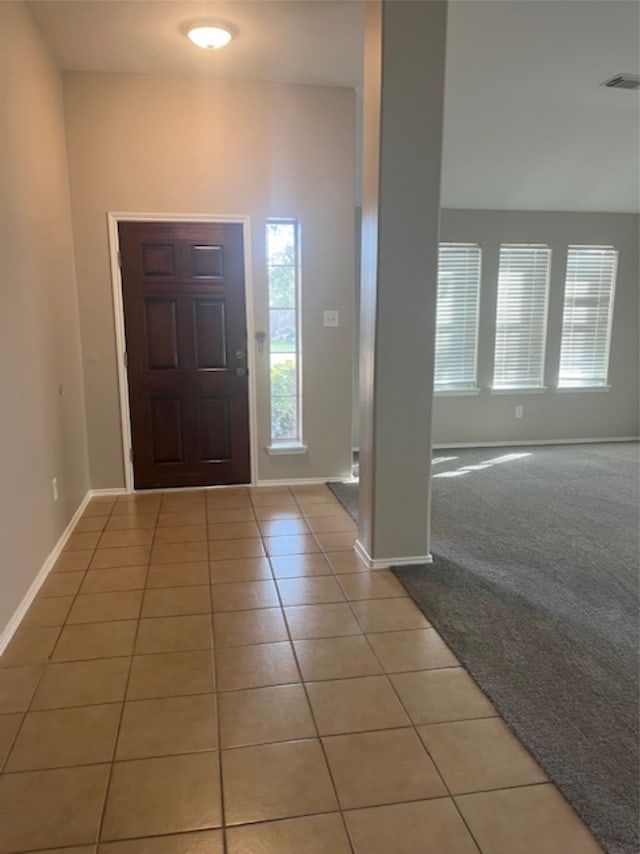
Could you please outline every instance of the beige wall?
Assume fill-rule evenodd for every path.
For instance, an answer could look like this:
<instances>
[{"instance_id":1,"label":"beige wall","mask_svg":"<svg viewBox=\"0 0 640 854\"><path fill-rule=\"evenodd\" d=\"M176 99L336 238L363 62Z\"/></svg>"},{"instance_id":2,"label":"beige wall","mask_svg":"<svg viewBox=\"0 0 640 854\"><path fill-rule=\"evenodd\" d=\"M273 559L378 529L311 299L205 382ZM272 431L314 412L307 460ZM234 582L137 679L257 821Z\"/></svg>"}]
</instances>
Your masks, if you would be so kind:
<instances>
[{"instance_id":1,"label":"beige wall","mask_svg":"<svg viewBox=\"0 0 640 854\"><path fill-rule=\"evenodd\" d=\"M433 442L438 445L490 442L513 442L634 437L640 433L639 379L639 247L640 221L637 215L564 212L532 212L444 209L441 213L441 241L480 243L483 251L478 366L478 382L482 392L477 396L435 396L433 408ZM549 319L546 356L546 382L549 387L543 394L491 394L499 246L509 242L517 243L540 242L552 246ZM570 244L611 244L618 248L620 255L614 309L610 365L610 390L606 392L572 391L555 392L560 343L566 248ZM357 427L359 402L358 389L354 386L354 447L358 447L360 439ZM521 420L514 417L515 405L523 405L525 415Z\"/></svg>"},{"instance_id":2,"label":"beige wall","mask_svg":"<svg viewBox=\"0 0 640 854\"><path fill-rule=\"evenodd\" d=\"M435 396L433 441L437 444L537 440L561 440L637 436L639 432L639 246L639 217L632 214L607 214L470 210L443 210L441 221L441 240L445 242L476 242L482 245L482 270L478 364L478 383L482 390L477 397ZM542 243L551 246L552 258L545 370L546 392L539 394L491 394L499 249L500 243ZM561 337L566 250L569 244L602 244L615 246L620 252L614 307L609 372L610 391L556 391ZM523 419L514 419L515 405L523 405Z\"/></svg>"},{"instance_id":3,"label":"beige wall","mask_svg":"<svg viewBox=\"0 0 640 854\"><path fill-rule=\"evenodd\" d=\"M0 102L2 106L2 132L0 136L0 290L3 298L0 314L0 362L2 366L0 424L0 634L9 621L89 487L83 407L83 391L62 104L60 81L25 6L15 3L0 3ZM60 499L53 503L52 480L58 478Z\"/></svg>"},{"instance_id":4,"label":"beige wall","mask_svg":"<svg viewBox=\"0 0 640 854\"><path fill-rule=\"evenodd\" d=\"M307 455L270 457L263 451L269 440L267 355L257 355L259 475L261 479L335 477L349 475L351 436L351 380L354 260L353 253L354 113L353 92L342 89L222 81L205 78L81 73L68 73L64 77L72 204L85 371L91 481L94 488L118 487L124 484L106 212L185 213L244 215L251 216L251 248L256 330L267 329L264 224L268 217L294 217L300 220L302 235L304 414ZM322 309L339 309L342 318L339 330L322 328Z\"/></svg>"}]
</instances>

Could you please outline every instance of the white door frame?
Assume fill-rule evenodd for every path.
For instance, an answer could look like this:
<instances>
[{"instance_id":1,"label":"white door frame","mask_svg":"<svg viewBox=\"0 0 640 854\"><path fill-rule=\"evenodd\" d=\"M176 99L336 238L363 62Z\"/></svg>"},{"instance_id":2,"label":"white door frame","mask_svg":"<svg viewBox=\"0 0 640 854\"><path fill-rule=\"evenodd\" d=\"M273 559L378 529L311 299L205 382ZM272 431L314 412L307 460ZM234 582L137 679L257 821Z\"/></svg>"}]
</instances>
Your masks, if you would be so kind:
<instances>
[{"instance_id":1,"label":"white door frame","mask_svg":"<svg viewBox=\"0 0 640 854\"><path fill-rule=\"evenodd\" d=\"M252 285L250 217L246 215L227 215L150 213L132 212L109 212L107 216L114 316L121 422L122 450L126 492L134 492L133 464L130 451L132 447L128 378L126 362L126 348L123 301L118 228L118 222L135 221L212 223L240 223L243 230L245 296L245 305L247 336L247 364L249 375L248 391L251 477L251 484L257 484L258 477L256 384L254 334L253 290Z\"/></svg>"}]
</instances>

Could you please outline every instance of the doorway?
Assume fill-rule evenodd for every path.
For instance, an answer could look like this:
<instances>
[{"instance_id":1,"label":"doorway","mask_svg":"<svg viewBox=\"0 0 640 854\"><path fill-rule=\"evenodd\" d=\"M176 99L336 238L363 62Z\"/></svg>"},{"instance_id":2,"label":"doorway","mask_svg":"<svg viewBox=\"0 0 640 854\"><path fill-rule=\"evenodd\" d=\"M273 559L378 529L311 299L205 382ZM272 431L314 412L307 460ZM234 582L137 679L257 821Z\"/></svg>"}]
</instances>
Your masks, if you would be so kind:
<instances>
[{"instance_id":1,"label":"doorway","mask_svg":"<svg viewBox=\"0 0 640 854\"><path fill-rule=\"evenodd\" d=\"M216 485L251 482L251 467L244 245L242 222L120 221L117 225L123 308L125 363L134 489L142 489Z\"/></svg>"}]
</instances>

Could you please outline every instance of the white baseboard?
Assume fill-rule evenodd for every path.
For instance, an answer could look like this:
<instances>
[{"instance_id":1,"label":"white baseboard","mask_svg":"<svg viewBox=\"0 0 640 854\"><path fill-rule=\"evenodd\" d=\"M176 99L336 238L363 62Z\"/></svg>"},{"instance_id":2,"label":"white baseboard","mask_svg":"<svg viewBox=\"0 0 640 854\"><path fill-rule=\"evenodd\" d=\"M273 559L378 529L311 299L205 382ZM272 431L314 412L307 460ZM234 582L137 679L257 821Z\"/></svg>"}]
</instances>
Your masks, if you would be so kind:
<instances>
[{"instance_id":1,"label":"white baseboard","mask_svg":"<svg viewBox=\"0 0 640 854\"><path fill-rule=\"evenodd\" d=\"M44 563L12 617L0 635L0 656L2 655L44 582L64 548L68 539L92 497L99 494L107 494L103 491L93 491L89 490L85 496L54 547L46 559Z\"/></svg>"},{"instance_id":2,"label":"white baseboard","mask_svg":"<svg viewBox=\"0 0 640 854\"><path fill-rule=\"evenodd\" d=\"M249 487L254 486L261 487L282 486L325 485L328 481L337 482L352 482L352 477L341 477L328 476L316 478L284 479L267 479L245 484L228 484L203 487L178 487L169 489L171 493L195 491L203 489L210 490L222 490L244 486ZM165 488L154 489L134 490L130 493L124 488L113 488L111 489L99 489L90 491L90 497L128 495L126 494L139 495L167 492Z\"/></svg>"},{"instance_id":3,"label":"white baseboard","mask_svg":"<svg viewBox=\"0 0 640 854\"><path fill-rule=\"evenodd\" d=\"M291 487L306 485L321 485L325 484L329 481L334 482L350 482L350 477L344 478L328 476L330 477L316 478L286 479L280 479L258 480L255 485L259 487L280 486L293 486Z\"/></svg>"},{"instance_id":4,"label":"white baseboard","mask_svg":"<svg viewBox=\"0 0 640 854\"><path fill-rule=\"evenodd\" d=\"M385 569L391 566L404 566L417 564L432 563L434 559L430 553L425 555L406 557L393 557L382 559L375 559L370 556L361 542L357 539L354 546L355 551L359 558L371 569Z\"/></svg>"},{"instance_id":5,"label":"white baseboard","mask_svg":"<svg viewBox=\"0 0 640 854\"><path fill-rule=\"evenodd\" d=\"M527 439L494 441L482 441L463 443L434 443L432 447L436 450L495 447L517 447L551 445L588 444L597 443L636 442L640 440L639 436L627 436L623 437L583 438L559 439L553 439L531 440Z\"/></svg>"}]
</instances>

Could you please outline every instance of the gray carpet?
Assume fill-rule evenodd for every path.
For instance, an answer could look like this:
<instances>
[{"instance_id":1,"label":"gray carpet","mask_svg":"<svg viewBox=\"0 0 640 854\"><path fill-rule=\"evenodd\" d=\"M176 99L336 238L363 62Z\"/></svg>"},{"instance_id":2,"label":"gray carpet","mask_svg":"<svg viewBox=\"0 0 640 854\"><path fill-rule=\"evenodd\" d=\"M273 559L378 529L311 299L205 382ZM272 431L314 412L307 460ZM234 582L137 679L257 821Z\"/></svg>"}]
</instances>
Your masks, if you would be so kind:
<instances>
[{"instance_id":1,"label":"gray carpet","mask_svg":"<svg viewBox=\"0 0 640 854\"><path fill-rule=\"evenodd\" d=\"M437 452L433 459L433 565L394 569L406 589L584 820L609 854L638 854L638 444L609 444ZM357 511L357 484L334 490L350 512Z\"/></svg>"}]
</instances>

